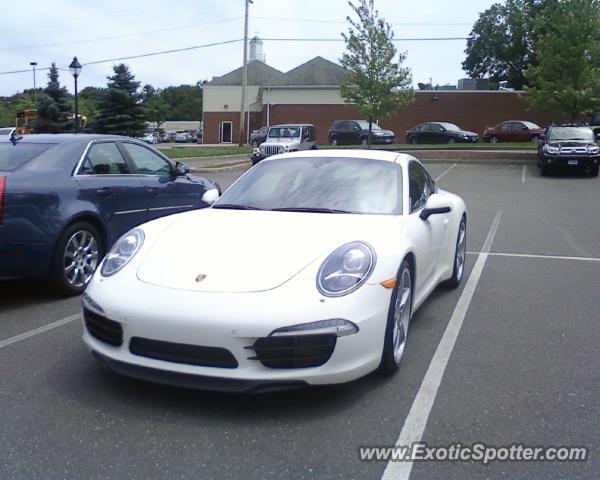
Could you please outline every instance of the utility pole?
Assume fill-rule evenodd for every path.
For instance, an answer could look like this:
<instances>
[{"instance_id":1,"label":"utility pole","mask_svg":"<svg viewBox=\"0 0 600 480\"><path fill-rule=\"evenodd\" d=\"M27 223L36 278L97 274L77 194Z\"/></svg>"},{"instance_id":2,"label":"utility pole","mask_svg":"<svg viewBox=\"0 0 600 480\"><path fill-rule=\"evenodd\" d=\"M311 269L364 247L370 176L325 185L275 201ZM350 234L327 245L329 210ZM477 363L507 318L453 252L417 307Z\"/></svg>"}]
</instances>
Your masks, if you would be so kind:
<instances>
[{"instance_id":1,"label":"utility pole","mask_svg":"<svg viewBox=\"0 0 600 480\"><path fill-rule=\"evenodd\" d=\"M249 4L254 2L251 0L245 0L245 12L244 35L243 60L242 90L241 95L240 121L239 144L241 148L245 143L246 131L245 118L247 87L247 58L248 36L248 24Z\"/></svg>"},{"instance_id":2,"label":"utility pole","mask_svg":"<svg viewBox=\"0 0 600 480\"><path fill-rule=\"evenodd\" d=\"M30 66L32 66L33 70L33 83L34 93L33 91L34 102L36 105L36 109L37 107L37 100L36 81L36 70L37 62L30 62Z\"/></svg>"}]
</instances>

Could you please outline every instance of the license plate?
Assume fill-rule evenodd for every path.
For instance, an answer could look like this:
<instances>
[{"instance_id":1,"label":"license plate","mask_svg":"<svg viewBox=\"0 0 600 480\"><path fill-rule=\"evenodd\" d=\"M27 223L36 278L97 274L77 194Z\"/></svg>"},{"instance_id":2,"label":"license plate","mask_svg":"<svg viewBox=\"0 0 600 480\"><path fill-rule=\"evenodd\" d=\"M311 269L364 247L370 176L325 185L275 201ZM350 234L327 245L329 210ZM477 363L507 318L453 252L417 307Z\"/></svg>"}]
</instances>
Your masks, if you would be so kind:
<instances>
[{"instance_id":1,"label":"license plate","mask_svg":"<svg viewBox=\"0 0 600 480\"><path fill-rule=\"evenodd\" d=\"M388 143L391 143L391 139L386 139L387 144Z\"/></svg>"},{"instance_id":2,"label":"license plate","mask_svg":"<svg viewBox=\"0 0 600 480\"><path fill-rule=\"evenodd\" d=\"M578 165L578 160L568 160L568 165Z\"/></svg>"}]
</instances>

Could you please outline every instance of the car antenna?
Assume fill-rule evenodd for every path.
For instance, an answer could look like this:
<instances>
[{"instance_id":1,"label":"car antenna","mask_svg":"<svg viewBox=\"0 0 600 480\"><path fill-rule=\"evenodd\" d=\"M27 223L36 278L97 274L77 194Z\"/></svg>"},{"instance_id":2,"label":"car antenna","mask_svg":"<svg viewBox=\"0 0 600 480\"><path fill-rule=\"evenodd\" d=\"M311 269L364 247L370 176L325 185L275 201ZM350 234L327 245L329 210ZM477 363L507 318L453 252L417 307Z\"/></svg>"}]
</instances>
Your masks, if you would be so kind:
<instances>
[{"instance_id":1,"label":"car antenna","mask_svg":"<svg viewBox=\"0 0 600 480\"><path fill-rule=\"evenodd\" d=\"M14 145L16 145L18 141L22 139L24 137L22 136L16 136L15 131L12 131L10 136L9 139L12 143Z\"/></svg>"}]
</instances>

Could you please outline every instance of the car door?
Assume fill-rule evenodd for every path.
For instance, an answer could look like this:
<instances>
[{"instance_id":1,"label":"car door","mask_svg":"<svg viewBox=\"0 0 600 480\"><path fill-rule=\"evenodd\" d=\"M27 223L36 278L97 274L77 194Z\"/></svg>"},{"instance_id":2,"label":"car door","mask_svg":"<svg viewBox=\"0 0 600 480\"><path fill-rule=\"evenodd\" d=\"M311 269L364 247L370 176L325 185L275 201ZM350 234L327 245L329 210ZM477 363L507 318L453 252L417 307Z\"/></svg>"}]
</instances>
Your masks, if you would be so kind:
<instances>
[{"instance_id":1,"label":"car door","mask_svg":"<svg viewBox=\"0 0 600 480\"><path fill-rule=\"evenodd\" d=\"M131 174L131 168L114 141L94 141L88 146L74 177L80 189L78 196L82 200L94 205L97 212L109 230L108 236L109 244L130 229L146 221L145 190L140 179Z\"/></svg>"},{"instance_id":2,"label":"car door","mask_svg":"<svg viewBox=\"0 0 600 480\"><path fill-rule=\"evenodd\" d=\"M201 198L204 192L203 184L193 182L185 176L177 176L170 162L146 146L132 142L122 141L121 146L133 165L135 174L139 177L146 190L146 198L147 216L149 220L199 207Z\"/></svg>"},{"instance_id":3,"label":"car door","mask_svg":"<svg viewBox=\"0 0 600 480\"><path fill-rule=\"evenodd\" d=\"M448 138L445 129L440 125L436 123L432 123L434 124L430 124L430 136L431 140L430 143L446 143Z\"/></svg>"},{"instance_id":4,"label":"car door","mask_svg":"<svg viewBox=\"0 0 600 480\"><path fill-rule=\"evenodd\" d=\"M420 219L420 214L428 199L436 190L435 184L423 166L415 161L410 161L408 167L408 205L409 227L415 240L417 263L417 289L426 288L431 282L437 279L437 269L440 253L443 247L449 222L449 214L438 214L429 216L426 220Z\"/></svg>"},{"instance_id":5,"label":"car door","mask_svg":"<svg viewBox=\"0 0 600 480\"><path fill-rule=\"evenodd\" d=\"M418 143L425 144L426 144L432 143L433 138L432 135L432 124L428 123L421 125L417 134L418 139Z\"/></svg>"}]
</instances>

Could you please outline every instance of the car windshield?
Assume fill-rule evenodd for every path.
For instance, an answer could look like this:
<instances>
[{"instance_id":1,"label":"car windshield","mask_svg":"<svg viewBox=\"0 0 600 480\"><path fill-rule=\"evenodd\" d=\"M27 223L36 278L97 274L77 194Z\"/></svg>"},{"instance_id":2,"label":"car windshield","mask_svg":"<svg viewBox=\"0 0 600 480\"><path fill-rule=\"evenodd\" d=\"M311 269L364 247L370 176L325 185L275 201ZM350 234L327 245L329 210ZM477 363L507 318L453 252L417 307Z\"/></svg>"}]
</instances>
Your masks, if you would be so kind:
<instances>
[{"instance_id":1,"label":"car windshield","mask_svg":"<svg viewBox=\"0 0 600 480\"><path fill-rule=\"evenodd\" d=\"M402 213L402 173L400 165L392 162L359 158L335 158L312 157L308 158L292 158L264 161L255 166L219 198L214 208L234 208L245 209L322 212L330 213L383 214L397 215Z\"/></svg>"},{"instance_id":2,"label":"car windshield","mask_svg":"<svg viewBox=\"0 0 600 480\"><path fill-rule=\"evenodd\" d=\"M269 130L268 137L271 138L283 138L290 137L288 138L296 137L300 137L300 127L273 127Z\"/></svg>"},{"instance_id":3,"label":"car windshield","mask_svg":"<svg viewBox=\"0 0 600 480\"><path fill-rule=\"evenodd\" d=\"M0 143L0 171L12 171L24 165L31 160L53 146L52 144L36 144L18 143L14 145L8 142L6 143Z\"/></svg>"},{"instance_id":4,"label":"car windshield","mask_svg":"<svg viewBox=\"0 0 600 480\"><path fill-rule=\"evenodd\" d=\"M457 125L450 123L444 123L446 122L438 124L440 125L446 129L448 131L461 131L461 130Z\"/></svg>"},{"instance_id":5,"label":"car windshield","mask_svg":"<svg viewBox=\"0 0 600 480\"><path fill-rule=\"evenodd\" d=\"M559 127L550 129L548 136L548 140L571 140L594 141L594 136L593 132L590 128L584 127Z\"/></svg>"},{"instance_id":6,"label":"car windshield","mask_svg":"<svg viewBox=\"0 0 600 480\"><path fill-rule=\"evenodd\" d=\"M362 129L368 130L369 126L369 122L365 120L359 120L357 122ZM372 131L377 130L381 130L381 126L380 128L376 123L372 123Z\"/></svg>"},{"instance_id":7,"label":"car windshield","mask_svg":"<svg viewBox=\"0 0 600 480\"><path fill-rule=\"evenodd\" d=\"M532 122L526 121L521 122L528 128L531 129L539 129L542 128L538 125Z\"/></svg>"}]
</instances>

